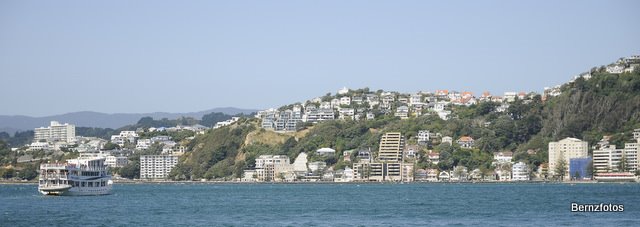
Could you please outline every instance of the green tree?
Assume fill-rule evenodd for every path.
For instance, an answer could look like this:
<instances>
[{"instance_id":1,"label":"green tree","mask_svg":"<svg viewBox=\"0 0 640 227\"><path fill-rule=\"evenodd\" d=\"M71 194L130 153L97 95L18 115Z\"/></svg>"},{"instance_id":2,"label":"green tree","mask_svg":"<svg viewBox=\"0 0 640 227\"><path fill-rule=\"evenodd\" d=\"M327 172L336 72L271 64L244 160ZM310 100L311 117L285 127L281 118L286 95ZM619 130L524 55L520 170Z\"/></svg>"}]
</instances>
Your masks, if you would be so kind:
<instances>
[{"instance_id":1,"label":"green tree","mask_svg":"<svg viewBox=\"0 0 640 227\"><path fill-rule=\"evenodd\" d=\"M621 172L628 172L629 170L628 166L628 162L625 154L623 154L619 163L618 164L618 171Z\"/></svg>"},{"instance_id":2,"label":"green tree","mask_svg":"<svg viewBox=\"0 0 640 227\"><path fill-rule=\"evenodd\" d=\"M565 174L567 170L567 164L565 159L561 157L557 162L556 166L555 171L556 176L558 176L560 181L563 181L564 179Z\"/></svg>"},{"instance_id":3,"label":"green tree","mask_svg":"<svg viewBox=\"0 0 640 227\"><path fill-rule=\"evenodd\" d=\"M38 175L38 170L37 172L38 167L35 165L30 164L28 165L27 165L19 172L18 177L19 178L27 180L30 180L35 179Z\"/></svg>"},{"instance_id":4,"label":"green tree","mask_svg":"<svg viewBox=\"0 0 640 227\"><path fill-rule=\"evenodd\" d=\"M118 148L118 145L113 143L110 141L108 141L103 147L104 150L113 150Z\"/></svg>"},{"instance_id":5,"label":"green tree","mask_svg":"<svg viewBox=\"0 0 640 227\"><path fill-rule=\"evenodd\" d=\"M589 175L585 177L587 177L592 178L595 173L595 170L593 166L593 162L591 159L587 165L586 169L586 173Z\"/></svg>"},{"instance_id":6,"label":"green tree","mask_svg":"<svg viewBox=\"0 0 640 227\"><path fill-rule=\"evenodd\" d=\"M15 170L12 168L0 168L0 176L5 179L9 179L15 177Z\"/></svg>"},{"instance_id":7,"label":"green tree","mask_svg":"<svg viewBox=\"0 0 640 227\"><path fill-rule=\"evenodd\" d=\"M129 163L120 169L119 172L120 176L125 178L132 179L136 179L140 178L140 156L139 154L135 154L129 157Z\"/></svg>"}]
</instances>

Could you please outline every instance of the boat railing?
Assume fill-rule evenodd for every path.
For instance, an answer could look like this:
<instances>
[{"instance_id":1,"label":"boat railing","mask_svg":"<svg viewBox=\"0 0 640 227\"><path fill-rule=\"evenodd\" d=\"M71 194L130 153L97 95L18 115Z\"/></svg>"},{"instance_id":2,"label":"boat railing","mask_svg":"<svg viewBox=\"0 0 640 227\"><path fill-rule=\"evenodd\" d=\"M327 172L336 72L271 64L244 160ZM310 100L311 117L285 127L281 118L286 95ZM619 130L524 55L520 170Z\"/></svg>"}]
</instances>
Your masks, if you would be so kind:
<instances>
[{"instance_id":1,"label":"boat railing","mask_svg":"<svg viewBox=\"0 0 640 227\"><path fill-rule=\"evenodd\" d=\"M106 169L106 167L100 167L94 168L96 167L79 167L81 168L75 167L77 168L71 168L72 170L89 171L105 171Z\"/></svg>"},{"instance_id":2,"label":"boat railing","mask_svg":"<svg viewBox=\"0 0 640 227\"><path fill-rule=\"evenodd\" d=\"M45 175L41 175L40 179L53 179L51 178L56 179L66 178L69 176L66 174L47 174Z\"/></svg>"}]
</instances>

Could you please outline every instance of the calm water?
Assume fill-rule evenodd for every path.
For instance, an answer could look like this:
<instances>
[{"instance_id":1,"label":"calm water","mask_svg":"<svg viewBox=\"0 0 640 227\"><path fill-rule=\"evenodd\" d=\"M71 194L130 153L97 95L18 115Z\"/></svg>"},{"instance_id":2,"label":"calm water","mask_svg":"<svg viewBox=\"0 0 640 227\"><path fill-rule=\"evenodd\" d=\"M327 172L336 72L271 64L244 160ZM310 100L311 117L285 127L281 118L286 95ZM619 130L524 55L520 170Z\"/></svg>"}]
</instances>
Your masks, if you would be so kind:
<instances>
[{"instance_id":1,"label":"calm water","mask_svg":"<svg viewBox=\"0 0 640 227\"><path fill-rule=\"evenodd\" d=\"M78 197L47 197L39 195L35 185L0 185L0 226L176 226L220 226L367 226L464 225L532 226L567 225L638 226L640 222L640 184L580 184L576 185L558 184L406 184L402 185L382 184L224 184L133 184L129 185L114 185L113 195ZM571 202L586 203L623 203L625 211L621 213L570 213Z\"/></svg>"}]
</instances>

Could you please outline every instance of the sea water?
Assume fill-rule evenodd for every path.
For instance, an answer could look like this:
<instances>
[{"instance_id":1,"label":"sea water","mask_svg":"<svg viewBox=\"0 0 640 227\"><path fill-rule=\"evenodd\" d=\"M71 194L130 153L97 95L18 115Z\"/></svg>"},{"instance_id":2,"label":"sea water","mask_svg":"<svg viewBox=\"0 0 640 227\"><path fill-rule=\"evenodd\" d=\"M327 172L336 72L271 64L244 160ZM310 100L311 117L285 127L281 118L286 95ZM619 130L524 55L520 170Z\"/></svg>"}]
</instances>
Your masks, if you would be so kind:
<instances>
[{"instance_id":1,"label":"sea water","mask_svg":"<svg viewBox=\"0 0 640 227\"><path fill-rule=\"evenodd\" d=\"M0 226L432 226L436 225L493 226L548 226L553 225L640 226L640 184L545 184L541 183L505 184L225 184L171 183L167 184L115 184L111 195L101 196L45 196L38 194L36 185L0 185ZM571 203L586 204L624 204L624 212L571 212Z\"/></svg>"}]
</instances>

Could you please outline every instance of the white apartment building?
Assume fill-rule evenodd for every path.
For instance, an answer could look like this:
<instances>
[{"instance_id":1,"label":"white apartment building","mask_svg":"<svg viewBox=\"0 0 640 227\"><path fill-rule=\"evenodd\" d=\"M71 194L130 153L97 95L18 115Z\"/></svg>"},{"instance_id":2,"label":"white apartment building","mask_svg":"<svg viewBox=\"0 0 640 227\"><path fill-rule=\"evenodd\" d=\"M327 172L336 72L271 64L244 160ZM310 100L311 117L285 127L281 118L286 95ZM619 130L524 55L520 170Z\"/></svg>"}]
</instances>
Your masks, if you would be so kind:
<instances>
[{"instance_id":1,"label":"white apartment building","mask_svg":"<svg viewBox=\"0 0 640 227\"><path fill-rule=\"evenodd\" d=\"M46 140L47 142L60 141L70 143L75 139L75 125L66 123L62 124L56 121L51 121L49 127L42 127L34 129L34 141Z\"/></svg>"},{"instance_id":2,"label":"white apartment building","mask_svg":"<svg viewBox=\"0 0 640 227\"><path fill-rule=\"evenodd\" d=\"M555 171L558 163L562 158L566 164L566 170L564 175L566 179L570 179L569 168L570 159L575 158L581 158L588 157L588 143L579 139L568 137L557 142L550 142L548 146L549 164L549 171L552 175L557 174Z\"/></svg>"},{"instance_id":3,"label":"white apartment building","mask_svg":"<svg viewBox=\"0 0 640 227\"><path fill-rule=\"evenodd\" d=\"M526 181L530 180L528 170L528 168L526 164L522 162L518 162L512 166L512 180L515 181Z\"/></svg>"},{"instance_id":4,"label":"white apartment building","mask_svg":"<svg viewBox=\"0 0 640 227\"><path fill-rule=\"evenodd\" d=\"M311 111L304 116L303 121L307 122L316 123L321 121L330 120L334 120L335 118L335 114L333 110L331 109L320 109L312 111Z\"/></svg>"},{"instance_id":5,"label":"white apartment building","mask_svg":"<svg viewBox=\"0 0 640 227\"><path fill-rule=\"evenodd\" d=\"M598 150L593 150L593 167L595 171L600 173L611 172L619 172L620 163L623 159L626 159L627 172L635 172L638 168L638 155L640 147L640 143L625 143L625 148L618 148L614 145L605 146Z\"/></svg>"},{"instance_id":6,"label":"white apartment building","mask_svg":"<svg viewBox=\"0 0 640 227\"><path fill-rule=\"evenodd\" d=\"M178 156L170 155L144 155L140 157L140 179L163 179L167 178L172 169L177 165L178 161Z\"/></svg>"},{"instance_id":7,"label":"white apartment building","mask_svg":"<svg viewBox=\"0 0 640 227\"><path fill-rule=\"evenodd\" d=\"M125 166L128 164L128 160L127 157L119 156L115 157L117 156L108 155L110 156L106 156L105 164L110 167L113 168L120 168Z\"/></svg>"}]
</instances>

